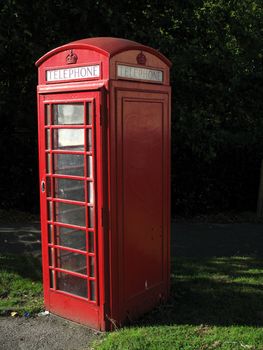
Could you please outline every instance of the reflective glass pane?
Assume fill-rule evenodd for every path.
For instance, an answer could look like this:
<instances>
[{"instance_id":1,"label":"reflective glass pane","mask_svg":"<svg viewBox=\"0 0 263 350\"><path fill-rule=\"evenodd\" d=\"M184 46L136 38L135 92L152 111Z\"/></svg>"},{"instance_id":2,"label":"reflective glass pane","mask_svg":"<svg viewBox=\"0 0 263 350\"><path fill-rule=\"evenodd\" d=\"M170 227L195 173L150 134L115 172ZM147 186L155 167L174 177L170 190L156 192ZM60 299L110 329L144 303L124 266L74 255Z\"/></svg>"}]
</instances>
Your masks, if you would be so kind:
<instances>
[{"instance_id":1,"label":"reflective glass pane","mask_svg":"<svg viewBox=\"0 0 263 350\"><path fill-rule=\"evenodd\" d=\"M53 243L52 235L53 225L48 225L48 241L49 243Z\"/></svg>"},{"instance_id":2,"label":"reflective glass pane","mask_svg":"<svg viewBox=\"0 0 263 350\"><path fill-rule=\"evenodd\" d=\"M67 179L56 178L54 181L55 197L63 199L73 200L80 201L85 201L84 181L80 180L75 180Z\"/></svg>"},{"instance_id":3,"label":"reflective glass pane","mask_svg":"<svg viewBox=\"0 0 263 350\"><path fill-rule=\"evenodd\" d=\"M84 129L54 129L53 132L53 148L56 149L71 150L73 151L84 150Z\"/></svg>"},{"instance_id":4,"label":"reflective glass pane","mask_svg":"<svg viewBox=\"0 0 263 350\"><path fill-rule=\"evenodd\" d=\"M54 253L53 255L54 251L54 248L49 248L49 266L55 267L54 266L54 258L53 260Z\"/></svg>"},{"instance_id":5,"label":"reflective glass pane","mask_svg":"<svg viewBox=\"0 0 263 350\"><path fill-rule=\"evenodd\" d=\"M87 156L87 177L93 178L92 177L92 156Z\"/></svg>"},{"instance_id":6,"label":"reflective glass pane","mask_svg":"<svg viewBox=\"0 0 263 350\"><path fill-rule=\"evenodd\" d=\"M50 109L50 105L45 105L45 125L50 125L51 123L51 116Z\"/></svg>"},{"instance_id":7,"label":"reflective glass pane","mask_svg":"<svg viewBox=\"0 0 263 350\"><path fill-rule=\"evenodd\" d=\"M88 233L89 237L89 252L94 252L94 233L92 232L90 232Z\"/></svg>"},{"instance_id":8,"label":"reflective glass pane","mask_svg":"<svg viewBox=\"0 0 263 350\"><path fill-rule=\"evenodd\" d=\"M61 272L57 273L57 289L63 291L76 295L87 298L87 280L82 278L70 275L65 273Z\"/></svg>"},{"instance_id":9,"label":"reflective glass pane","mask_svg":"<svg viewBox=\"0 0 263 350\"><path fill-rule=\"evenodd\" d=\"M47 197L51 197L51 179L48 175L48 177L46 177L46 195Z\"/></svg>"},{"instance_id":10,"label":"reflective glass pane","mask_svg":"<svg viewBox=\"0 0 263 350\"><path fill-rule=\"evenodd\" d=\"M72 175L77 176L84 176L84 156L82 155L70 154L54 154L53 157L53 172L56 174Z\"/></svg>"},{"instance_id":11,"label":"reflective glass pane","mask_svg":"<svg viewBox=\"0 0 263 350\"><path fill-rule=\"evenodd\" d=\"M90 125L92 124L92 114L91 107L91 103L87 103L86 107L87 109L87 124Z\"/></svg>"},{"instance_id":12,"label":"reflective glass pane","mask_svg":"<svg viewBox=\"0 0 263 350\"><path fill-rule=\"evenodd\" d=\"M47 207L48 213L48 220L51 221L52 221L52 209L53 203L49 201L47 203L48 209Z\"/></svg>"},{"instance_id":13,"label":"reflective glass pane","mask_svg":"<svg viewBox=\"0 0 263 350\"><path fill-rule=\"evenodd\" d=\"M79 254L77 253L59 249L56 250L57 267L68 270L84 274L87 274L86 261L86 255Z\"/></svg>"},{"instance_id":14,"label":"reflective glass pane","mask_svg":"<svg viewBox=\"0 0 263 350\"><path fill-rule=\"evenodd\" d=\"M50 270L49 272L50 282L50 288L54 288L54 278L55 274L54 270Z\"/></svg>"},{"instance_id":15,"label":"reflective glass pane","mask_svg":"<svg viewBox=\"0 0 263 350\"><path fill-rule=\"evenodd\" d=\"M56 205L55 221L59 222L64 223L81 226L85 226L85 207L76 205L57 202Z\"/></svg>"},{"instance_id":16,"label":"reflective glass pane","mask_svg":"<svg viewBox=\"0 0 263 350\"><path fill-rule=\"evenodd\" d=\"M88 152L92 151L92 129L87 129L87 150Z\"/></svg>"},{"instance_id":17,"label":"reflective glass pane","mask_svg":"<svg viewBox=\"0 0 263 350\"><path fill-rule=\"evenodd\" d=\"M46 129L45 132L45 148L48 150L50 150L50 129Z\"/></svg>"},{"instance_id":18,"label":"reflective glass pane","mask_svg":"<svg viewBox=\"0 0 263 350\"><path fill-rule=\"evenodd\" d=\"M80 206L72 204L60 203L56 203L56 216L55 220L58 222L62 222L62 223L81 226L85 226L86 225L85 220L85 207Z\"/></svg>"},{"instance_id":19,"label":"reflective glass pane","mask_svg":"<svg viewBox=\"0 0 263 350\"><path fill-rule=\"evenodd\" d=\"M89 181L88 184L88 203L93 204L94 202L94 189L93 182Z\"/></svg>"},{"instance_id":20,"label":"reflective glass pane","mask_svg":"<svg viewBox=\"0 0 263 350\"><path fill-rule=\"evenodd\" d=\"M90 281L90 299L93 301L95 301L95 281Z\"/></svg>"},{"instance_id":21,"label":"reflective glass pane","mask_svg":"<svg viewBox=\"0 0 263 350\"><path fill-rule=\"evenodd\" d=\"M86 232L81 230L69 228L61 227L56 227L55 232L56 240L56 244L59 245L71 248L73 248L81 250L86 251Z\"/></svg>"},{"instance_id":22,"label":"reflective glass pane","mask_svg":"<svg viewBox=\"0 0 263 350\"><path fill-rule=\"evenodd\" d=\"M46 171L48 174L51 173L51 169L50 164L51 156L49 152L47 155L46 153Z\"/></svg>"},{"instance_id":23,"label":"reflective glass pane","mask_svg":"<svg viewBox=\"0 0 263 350\"><path fill-rule=\"evenodd\" d=\"M94 208L92 207L88 207L88 219L89 223L88 227L90 228L94 228Z\"/></svg>"},{"instance_id":24,"label":"reflective glass pane","mask_svg":"<svg viewBox=\"0 0 263 350\"><path fill-rule=\"evenodd\" d=\"M57 104L53 105L53 124L60 125L77 125L75 124L83 125L84 123L84 107L83 103L76 103L74 104Z\"/></svg>"},{"instance_id":25,"label":"reflective glass pane","mask_svg":"<svg viewBox=\"0 0 263 350\"><path fill-rule=\"evenodd\" d=\"M92 256L90 257L89 258L89 275L90 277L94 277L94 273L95 269L94 264L94 257Z\"/></svg>"},{"instance_id":26,"label":"reflective glass pane","mask_svg":"<svg viewBox=\"0 0 263 350\"><path fill-rule=\"evenodd\" d=\"M94 202L94 189L93 182L88 182L88 203L93 204Z\"/></svg>"}]
</instances>

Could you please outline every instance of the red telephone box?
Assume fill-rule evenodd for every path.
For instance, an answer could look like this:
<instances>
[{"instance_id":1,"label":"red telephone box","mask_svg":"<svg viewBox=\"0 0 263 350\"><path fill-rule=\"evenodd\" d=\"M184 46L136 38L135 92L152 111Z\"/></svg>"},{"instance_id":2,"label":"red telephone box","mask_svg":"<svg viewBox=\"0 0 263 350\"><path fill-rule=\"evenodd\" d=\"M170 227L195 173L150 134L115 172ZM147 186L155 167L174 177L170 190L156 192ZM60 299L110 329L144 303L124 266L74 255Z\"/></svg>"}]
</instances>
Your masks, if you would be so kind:
<instances>
[{"instance_id":1,"label":"red telephone box","mask_svg":"<svg viewBox=\"0 0 263 350\"><path fill-rule=\"evenodd\" d=\"M169 60L152 48L128 40L113 38L92 38L73 42L50 51L36 62L38 69L38 107L41 217L44 293L45 308L53 313L100 330L108 330L132 320L152 308L161 300L166 300L169 292L170 228L170 111Z\"/></svg>"}]
</instances>

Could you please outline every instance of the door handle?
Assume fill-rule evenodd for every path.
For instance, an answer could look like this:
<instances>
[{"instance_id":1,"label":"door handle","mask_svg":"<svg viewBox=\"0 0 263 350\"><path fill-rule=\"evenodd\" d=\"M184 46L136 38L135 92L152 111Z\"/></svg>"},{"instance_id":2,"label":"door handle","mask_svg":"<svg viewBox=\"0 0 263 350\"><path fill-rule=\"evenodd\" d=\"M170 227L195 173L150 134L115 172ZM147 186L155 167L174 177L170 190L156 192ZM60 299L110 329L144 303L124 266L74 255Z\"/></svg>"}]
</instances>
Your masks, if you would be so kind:
<instances>
[{"instance_id":1,"label":"door handle","mask_svg":"<svg viewBox=\"0 0 263 350\"><path fill-rule=\"evenodd\" d=\"M43 194L45 191L45 186L46 188L45 183L45 182L43 179L41 182L41 190Z\"/></svg>"}]
</instances>

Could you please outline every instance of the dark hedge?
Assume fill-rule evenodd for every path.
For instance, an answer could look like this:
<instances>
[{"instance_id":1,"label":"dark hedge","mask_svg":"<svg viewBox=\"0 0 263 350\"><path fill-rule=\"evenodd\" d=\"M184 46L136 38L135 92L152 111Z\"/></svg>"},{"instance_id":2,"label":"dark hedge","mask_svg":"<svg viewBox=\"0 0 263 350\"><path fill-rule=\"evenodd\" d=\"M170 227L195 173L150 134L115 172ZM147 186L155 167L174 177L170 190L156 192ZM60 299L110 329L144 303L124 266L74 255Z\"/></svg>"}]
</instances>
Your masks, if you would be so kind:
<instances>
[{"instance_id":1,"label":"dark hedge","mask_svg":"<svg viewBox=\"0 0 263 350\"><path fill-rule=\"evenodd\" d=\"M255 210L257 198L260 164L263 154L262 128L263 124L263 80L262 69L263 47L263 6L261 0L153 1L105 1L76 1L48 0L44 1L4 0L0 2L0 106L1 128L0 140L1 160L0 185L0 204L2 208L14 208L38 212L37 126L36 105L37 72L34 63L39 57L54 47L81 38L97 36L112 36L128 38L156 48L168 57L173 63L171 74L173 92L172 111L172 192L173 214L188 215L210 212Z\"/></svg>"}]
</instances>

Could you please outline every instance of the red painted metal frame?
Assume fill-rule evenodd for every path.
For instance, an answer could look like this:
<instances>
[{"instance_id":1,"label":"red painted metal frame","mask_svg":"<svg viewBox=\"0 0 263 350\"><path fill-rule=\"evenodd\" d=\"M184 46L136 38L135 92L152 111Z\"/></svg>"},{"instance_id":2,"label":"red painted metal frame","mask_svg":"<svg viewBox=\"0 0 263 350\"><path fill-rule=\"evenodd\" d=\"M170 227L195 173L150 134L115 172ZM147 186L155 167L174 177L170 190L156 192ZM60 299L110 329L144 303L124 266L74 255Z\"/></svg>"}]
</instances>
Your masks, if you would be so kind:
<instances>
[{"instance_id":1,"label":"red painted metal frame","mask_svg":"<svg viewBox=\"0 0 263 350\"><path fill-rule=\"evenodd\" d=\"M103 279L99 274L104 274L103 268L104 264L103 259L103 247L100 247L100 242L103 242L103 232L100 214L103 197L100 184L102 180L101 165L101 144L100 117L101 93L92 91L83 93L44 95L39 95L39 152L40 176L40 182L44 181L48 178L65 178L85 181L85 202L63 199L59 198L47 197L47 192L40 192L41 206L42 244L43 268L44 296L46 308L63 317L68 317L82 323L85 323L95 328L104 329L105 327L103 323L104 318L101 314L104 306L103 293L104 288ZM83 102L85 107L85 119L87 114L86 109L87 103L91 103L93 107L92 119L93 121L92 152L86 152L86 134L84 140L84 151L53 150L52 143L52 133L50 130L50 151L45 151L45 129L82 129L86 130L92 128L87 125L85 120L84 125L45 125L45 105L48 105L51 111L52 104L63 103L74 103L76 102ZM87 188L87 181L93 180L94 192L94 228L90 230L88 222L86 222L86 227L56 222L54 215L54 204L52 207L52 219L49 223L53 225L52 240L53 244L48 242L48 235L47 202L57 203L58 202L78 205L86 208L87 212L90 204L86 204L88 199ZM53 154L84 154L84 176L77 176L54 174L52 172L52 167L50 174L46 174L46 153ZM50 275L49 271L60 272L65 272L69 275L81 277L87 280L88 286L88 293L90 293L90 285L91 281L96 281L95 290L95 301L91 300L90 294L88 294L88 299L62 291L56 290L56 277L54 277L53 288L50 288ZM73 271L69 271L49 264L48 248L53 248L53 256L52 261L56 261L56 257L54 253L58 248L70 252L86 255L87 276ZM55 244L54 229L56 226L79 229L86 233L86 251L80 251L77 249L66 247ZM93 174L92 178L87 176L87 156L93 154ZM95 245L93 253L89 251L89 236L88 232L93 232ZM94 277L90 277L90 259L94 257ZM72 310L65 308L65 303L70 303ZM52 179L51 184L51 196L54 191ZM80 304L85 313L79 312ZM98 264L102 264L102 268L99 271ZM86 212L86 219L87 221L89 216Z\"/></svg>"}]
</instances>

